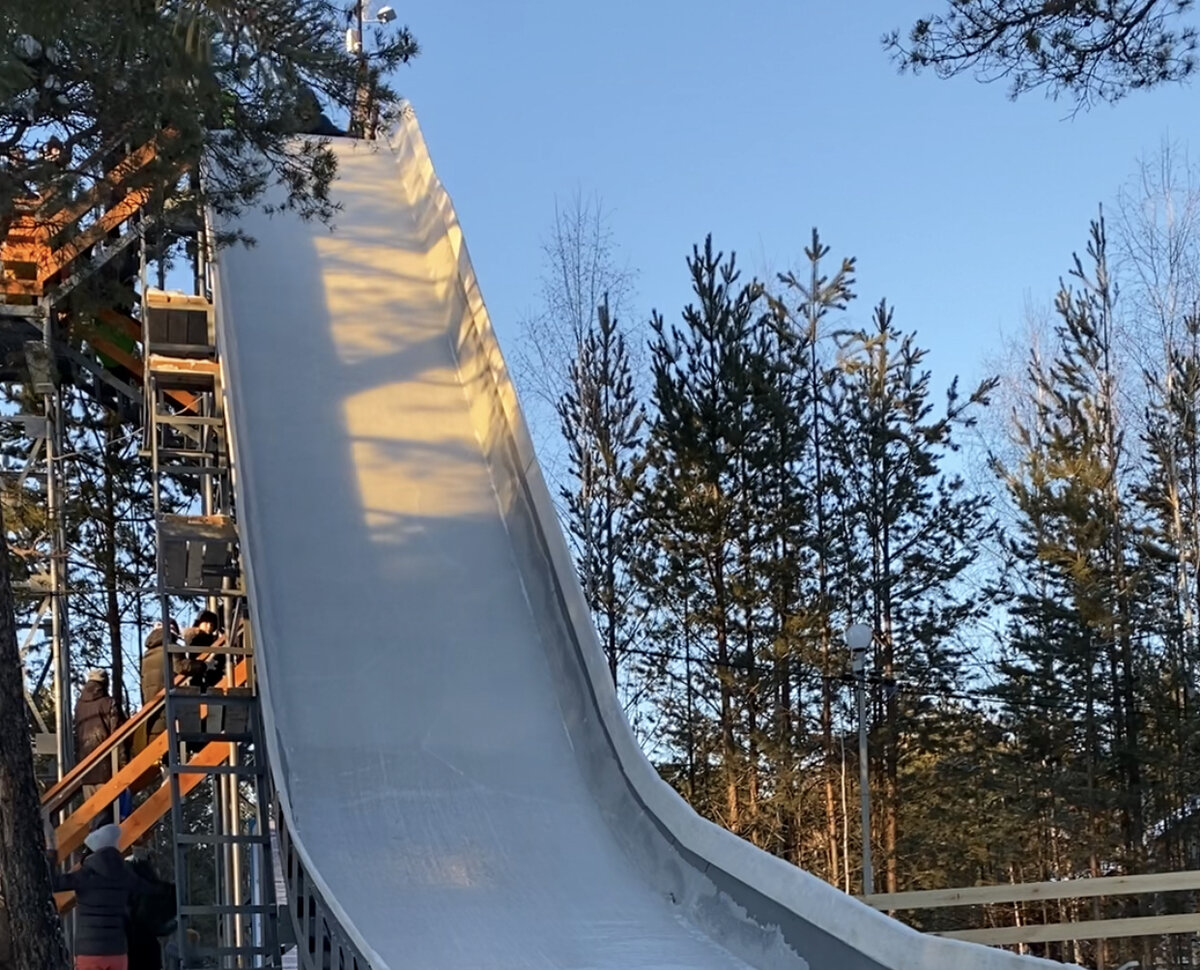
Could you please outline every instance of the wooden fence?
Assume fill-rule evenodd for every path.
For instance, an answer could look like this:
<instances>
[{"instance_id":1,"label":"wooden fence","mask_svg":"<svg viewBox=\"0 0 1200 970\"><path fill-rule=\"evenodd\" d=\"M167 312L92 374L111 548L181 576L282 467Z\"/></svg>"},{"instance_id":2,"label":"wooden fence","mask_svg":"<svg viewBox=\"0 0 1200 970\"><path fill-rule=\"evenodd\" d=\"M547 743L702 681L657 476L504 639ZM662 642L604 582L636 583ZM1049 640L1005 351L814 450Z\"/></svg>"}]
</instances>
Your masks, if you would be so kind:
<instances>
[{"instance_id":1,"label":"wooden fence","mask_svg":"<svg viewBox=\"0 0 1200 970\"><path fill-rule=\"evenodd\" d=\"M1167 873L1090 878L1043 882L876 894L859 898L873 908L884 911L943 908L1100 897L1112 897L1195 890L1200 890L1200 869ZM1051 923L1031 923L1019 926L975 928L940 932L930 934L990 945L1009 945L1076 940L1116 939L1141 936L1200 932L1200 913L1186 913Z\"/></svg>"}]
</instances>

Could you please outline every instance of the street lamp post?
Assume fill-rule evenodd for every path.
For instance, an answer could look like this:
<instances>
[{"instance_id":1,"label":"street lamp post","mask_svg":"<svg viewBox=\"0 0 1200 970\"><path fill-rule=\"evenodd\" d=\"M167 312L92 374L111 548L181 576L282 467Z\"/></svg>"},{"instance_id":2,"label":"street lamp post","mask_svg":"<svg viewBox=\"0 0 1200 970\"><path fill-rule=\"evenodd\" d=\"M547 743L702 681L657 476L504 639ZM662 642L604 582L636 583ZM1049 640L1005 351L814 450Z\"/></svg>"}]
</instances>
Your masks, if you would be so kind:
<instances>
[{"instance_id":1,"label":"street lamp post","mask_svg":"<svg viewBox=\"0 0 1200 970\"><path fill-rule=\"evenodd\" d=\"M865 624L854 623L845 631L845 642L851 651L853 672L856 679L856 693L859 741L859 759L862 841L863 887L864 895L871 895L874 891L871 839L869 773L868 768L868 746L865 689L865 669L868 652L874 639L873 629Z\"/></svg>"},{"instance_id":2,"label":"street lamp post","mask_svg":"<svg viewBox=\"0 0 1200 970\"><path fill-rule=\"evenodd\" d=\"M396 19L396 11L390 6L381 6L374 17L368 16L367 8L369 0L356 0L353 16L356 25L350 28L347 35L347 49L356 57L358 68L358 81L351 111L350 133L357 138L374 138L377 126L378 113L364 32L366 24L388 24Z\"/></svg>"}]
</instances>

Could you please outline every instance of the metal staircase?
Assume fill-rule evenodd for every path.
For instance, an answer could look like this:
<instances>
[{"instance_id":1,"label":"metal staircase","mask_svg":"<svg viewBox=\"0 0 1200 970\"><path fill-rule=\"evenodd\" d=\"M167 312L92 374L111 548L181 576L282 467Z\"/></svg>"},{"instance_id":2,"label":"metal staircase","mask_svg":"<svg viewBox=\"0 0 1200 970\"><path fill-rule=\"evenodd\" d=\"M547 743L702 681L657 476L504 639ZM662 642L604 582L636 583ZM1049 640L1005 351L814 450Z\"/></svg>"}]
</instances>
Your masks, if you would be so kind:
<instances>
[{"instance_id":1,"label":"metal staircase","mask_svg":"<svg viewBox=\"0 0 1200 970\"><path fill-rule=\"evenodd\" d=\"M163 613L165 682L166 762L171 799L179 921L176 941L182 967L274 968L280 965L270 837L270 794L252 656L239 563L238 538L212 304L205 297L143 289L143 359L145 363L146 443L151 462L157 532L158 593ZM229 641L199 648L175 641L170 631L172 603L201 601L223 618ZM215 685L175 682L175 662L200 651L225 658L223 675ZM172 479L189 481L201 496L199 515L169 514L163 488ZM205 848L212 849L212 885L198 877ZM196 812L195 792L209 796L209 804Z\"/></svg>"}]
</instances>

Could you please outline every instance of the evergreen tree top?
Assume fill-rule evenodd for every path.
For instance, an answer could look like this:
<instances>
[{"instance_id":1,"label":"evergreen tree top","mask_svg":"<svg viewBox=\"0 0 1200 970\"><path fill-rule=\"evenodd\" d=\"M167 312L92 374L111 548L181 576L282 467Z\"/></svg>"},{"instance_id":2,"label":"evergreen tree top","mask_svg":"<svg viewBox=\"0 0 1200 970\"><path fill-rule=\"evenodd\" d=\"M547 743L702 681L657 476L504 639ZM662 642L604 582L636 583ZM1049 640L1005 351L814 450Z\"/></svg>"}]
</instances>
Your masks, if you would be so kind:
<instances>
[{"instance_id":1,"label":"evergreen tree top","mask_svg":"<svg viewBox=\"0 0 1200 970\"><path fill-rule=\"evenodd\" d=\"M267 186L276 181L286 188L285 206L327 220L335 210L328 192L337 166L327 143L293 137L319 127L321 102L348 106L364 79L373 89L385 122L398 107L385 75L417 54L416 42L406 28L388 29L362 63L344 49L348 10L328 0L215 0L114 0L83 4L70 0L10 0L0 12L0 218L11 211L13 200L67 182L86 190L128 151L154 141L157 158L134 178L166 195L193 194L194 201L227 215L259 202ZM183 175L204 168L204 185Z\"/></svg>"}]
</instances>

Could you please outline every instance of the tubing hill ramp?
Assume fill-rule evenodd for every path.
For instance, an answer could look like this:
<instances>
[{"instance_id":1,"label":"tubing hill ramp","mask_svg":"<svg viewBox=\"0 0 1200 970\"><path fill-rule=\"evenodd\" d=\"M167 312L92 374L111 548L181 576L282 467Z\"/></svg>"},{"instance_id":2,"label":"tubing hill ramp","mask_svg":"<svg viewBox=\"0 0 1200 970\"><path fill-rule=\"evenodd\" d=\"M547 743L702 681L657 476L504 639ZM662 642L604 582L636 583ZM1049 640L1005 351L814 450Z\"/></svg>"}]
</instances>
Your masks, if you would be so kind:
<instances>
[{"instance_id":1,"label":"tubing hill ramp","mask_svg":"<svg viewBox=\"0 0 1200 970\"><path fill-rule=\"evenodd\" d=\"M232 418L238 492L271 765L294 848L340 926L375 970L728 970L752 967L764 970L1000 970L1060 966L967 944L924 937L698 817L657 775L638 749L617 701L449 200L410 110L388 145L338 140L340 213L333 231L288 215L247 217L243 225L258 245L222 252L216 269L220 332Z\"/></svg>"}]
</instances>

